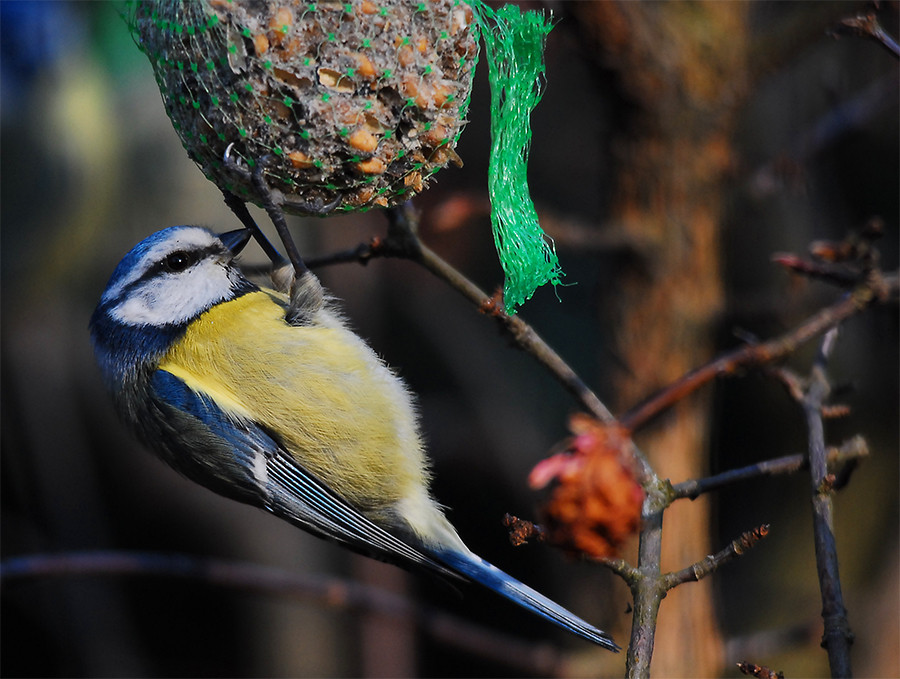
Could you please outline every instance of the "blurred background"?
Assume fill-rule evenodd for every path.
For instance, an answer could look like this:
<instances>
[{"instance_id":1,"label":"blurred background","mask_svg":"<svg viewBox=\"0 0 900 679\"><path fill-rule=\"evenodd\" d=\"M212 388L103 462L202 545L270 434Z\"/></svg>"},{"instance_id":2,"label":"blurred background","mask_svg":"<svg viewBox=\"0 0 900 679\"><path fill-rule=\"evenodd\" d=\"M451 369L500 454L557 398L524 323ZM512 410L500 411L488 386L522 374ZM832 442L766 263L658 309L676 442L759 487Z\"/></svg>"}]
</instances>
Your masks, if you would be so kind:
<instances>
[{"instance_id":1,"label":"blurred background","mask_svg":"<svg viewBox=\"0 0 900 679\"><path fill-rule=\"evenodd\" d=\"M898 61L874 41L828 35L841 17L871 8L865 3L549 3L524 6L552 8L557 24L548 40L546 93L534 116L529 182L543 223L556 242L567 285L539 291L519 312L618 413L688 369L752 336L765 339L784 332L840 296L830 285L792 277L770 261L774 251L804 253L812 240L840 239L875 216L884 219L881 265L889 272L898 266ZM234 560L313 575L335 575L381 587L527 641L567 651L557 673L581 676L621 676L625 658L594 649L476 588L453 589L346 553L253 509L229 502L177 476L138 445L118 424L94 366L87 321L117 261L133 244L165 225L192 223L227 231L238 226L217 190L186 156L165 114L149 63L134 44L115 3L0 1L2 89L2 557L84 550L137 550ZM528 470L565 436L576 403L535 361L520 352L466 301L408 261L380 260L319 270L324 283L340 300L353 326L409 383L417 398L435 470L434 493L473 550L628 643L627 587L601 567L573 560L542 544L513 549L499 520L506 512L533 519L541 497L526 488ZM5 676L520 676L528 672L514 661L489 661L435 640L407 620L190 580L148 576L40 577L3 583L0 672ZM801 473L737 485L667 512L664 568L681 569L761 523L771 523L771 538L707 580L680 588L663 602L654 665L657 676L732 676L743 659L799 676L825 676L807 477ZM898 312L891 306L873 309L845 323L829 371L851 415L826 425L829 445L861 433L872 452L835 499L835 529L858 676L898 677ZM708 386L638 437L660 474L675 482L807 449L803 413L779 383L758 370ZM417 200L423 240L489 292L502 283L485 208L490 99L482 63L459 151L466 167L445 169ZM344 250L386 232L382 212L322 219L289 219L303 254ZM898 36L898 4L881 2L878 17L888 33ZM815 342L787 362L799 374L808 373ZM634 562L635 544L622 555Z\"/></svg>"}]
</instances>

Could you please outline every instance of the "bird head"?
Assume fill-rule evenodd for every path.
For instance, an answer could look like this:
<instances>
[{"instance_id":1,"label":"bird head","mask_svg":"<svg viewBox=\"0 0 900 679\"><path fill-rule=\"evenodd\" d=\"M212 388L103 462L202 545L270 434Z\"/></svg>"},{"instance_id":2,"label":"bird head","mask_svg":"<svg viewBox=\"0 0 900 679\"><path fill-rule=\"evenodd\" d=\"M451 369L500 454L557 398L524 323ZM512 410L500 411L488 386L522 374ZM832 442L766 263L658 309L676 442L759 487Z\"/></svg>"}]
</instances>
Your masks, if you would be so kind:
<instances>
[{"instance_id":1,"label":"bird head","mask_svg":"<svg viewBox=\"0 0 900 679\"><path fill-rule=\"evenodd\" d=\"M153 366L189 323L217 304L228 301L257 288L233 264L233 259L249 241L250 231L243 229L218 235L205 228L194 226L175 226L158 231L139 243L123 257L111 277L91 320L91 336L97 358L107 382L114 388L143 366Z\"/></svg>"}]
</instances>

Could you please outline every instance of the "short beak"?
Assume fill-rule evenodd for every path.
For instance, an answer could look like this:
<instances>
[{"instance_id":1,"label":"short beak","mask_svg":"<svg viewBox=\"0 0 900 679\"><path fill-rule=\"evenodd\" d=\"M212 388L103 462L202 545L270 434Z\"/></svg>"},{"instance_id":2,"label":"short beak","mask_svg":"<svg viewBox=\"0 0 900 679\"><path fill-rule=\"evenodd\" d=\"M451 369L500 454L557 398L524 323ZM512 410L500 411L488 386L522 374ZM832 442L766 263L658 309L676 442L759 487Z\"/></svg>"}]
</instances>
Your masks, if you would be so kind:
<instances>
[{"instance_id":1,"label":"short beak","mask_svg":"<svg viewBox=\"0 0 900 679\"><path fill-rule=\"evenodd\" d=\"M252 234L249 229L244 228L224 233L219 235L219 238L228 250L231 252L232 256L238 255L247 244L251 238Z\"/></svg>"}]
</instances>

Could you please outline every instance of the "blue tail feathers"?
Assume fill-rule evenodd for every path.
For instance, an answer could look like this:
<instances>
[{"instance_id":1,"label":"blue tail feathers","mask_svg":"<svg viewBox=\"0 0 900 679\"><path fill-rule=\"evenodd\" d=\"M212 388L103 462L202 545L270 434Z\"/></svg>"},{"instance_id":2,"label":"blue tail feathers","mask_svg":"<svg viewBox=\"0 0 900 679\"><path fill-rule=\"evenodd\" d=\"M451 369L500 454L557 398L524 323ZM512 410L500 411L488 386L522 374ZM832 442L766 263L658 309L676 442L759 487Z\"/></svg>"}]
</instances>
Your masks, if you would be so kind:
<instances>
[{"instance_id":1,"label":"blue tail feathers","mask_svg":"<svg viewBox=\"0 0 900 679\"><path fill-rule=\"evenodd\" d=\"M488 588L528 610L587 640L617 653L621 649L607 633L593 626L546 597L474 554L447 550L435 550L432 554L436 559L467 578Z\"/></svg>"}]
</instances>

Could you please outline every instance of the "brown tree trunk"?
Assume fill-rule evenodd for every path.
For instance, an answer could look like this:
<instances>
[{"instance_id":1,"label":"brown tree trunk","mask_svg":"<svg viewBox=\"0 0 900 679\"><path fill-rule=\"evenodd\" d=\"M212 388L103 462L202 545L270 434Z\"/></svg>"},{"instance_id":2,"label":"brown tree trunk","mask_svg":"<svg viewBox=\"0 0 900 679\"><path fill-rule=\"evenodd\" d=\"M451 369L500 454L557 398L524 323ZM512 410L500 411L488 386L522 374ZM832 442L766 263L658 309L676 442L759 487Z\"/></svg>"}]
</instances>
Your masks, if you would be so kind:
<instances>
[{"instance_id":1,"label":"brown tree trunk","mask_svg":"<svg viewBox=\"0 0 900 679\"><path fill-rule=\"evenodd\" d=\"M618 145L618 171L611 218L640 242L651 244L645 259L622 276L616 296L617 351L627 367L617 384L621 409L630 406L711 356L714 324L722 302L719 243L726 175L733 162L732 137L736 109L746 91L748 3L714 1L695 3L600 2L579 4L574 8L607 65L615 69L633 112ZM652 669L655 676L719 676L723 667L723 649L712 600L711 579L672 590L661 606ZM709 410L706 399L691 397L637 438L661 477L678 481L704 474ZM705 501L674 504L665 514L662 565L664 571L683 567L709 554L709 509Z\"/></svg>"}]
</instances>

